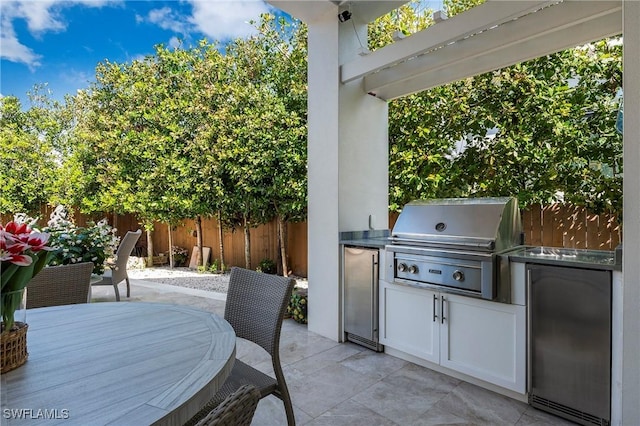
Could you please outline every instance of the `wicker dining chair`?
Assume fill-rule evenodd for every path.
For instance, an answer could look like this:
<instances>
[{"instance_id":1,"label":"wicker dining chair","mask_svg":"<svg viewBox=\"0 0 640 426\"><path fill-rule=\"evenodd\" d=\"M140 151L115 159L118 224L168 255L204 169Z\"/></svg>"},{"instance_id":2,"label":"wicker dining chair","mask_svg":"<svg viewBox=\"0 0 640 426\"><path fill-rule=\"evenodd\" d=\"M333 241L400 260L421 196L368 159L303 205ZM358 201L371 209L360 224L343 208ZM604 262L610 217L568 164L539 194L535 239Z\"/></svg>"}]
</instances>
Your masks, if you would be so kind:
<instances>
[{"instance_id":1,"label":"wicker dining chair","mask_svg":"<svg viewBox=\"0 0 640 426\"><path fill-rule=\"evenodd\" d=\"M128 231L121 241L116 252L116 258L115 263L111 264L107 263L108 268L104 272L102 281L97 282L92 285L112 285L115 291L116 301L120 301L120 296L118 286L122 281L126 281L127 291L127 297L130 297L130 284L127 269L127 262L132 251L142 232L140 229L136 231Z\"/></svg>"},{"instance_id":2,"label":"wicker dining chair","mask_svg":"<svg viewBox=\"0 0 640 426\"><path fill-rule=\"evenodd\" d=\"M90 291L90 280L94 265L91 261L81 263L47 267L43 268L36 276L31 279L27 285L27 301L26 305L28 309L51 306L85 303L89 303Z\"/></svg>"},{"instance_id":3,"label":"wicker dining chair","mask_svg":"<svg viewBox=\"0 0 640 426\"><path fill-rule=\"evenodd\" d=\"M295 420L292 403L280 362L279 347L282 322L296 281L289 278L233 267L230 276L224 318L232 325L237 337L253 342L262 347L271 356L275 379L239 360L235 361L231 374L216 395L185 425L194 425L203 418L214 408L220 405L225 398L244 385L250 384L256 386L260 392L260 398L273 395L283 400L288 426L295 426Z\"/></svg>"},{"instance_id":4,"label":"wicker dining chair","mask_svg":"<svg viewBox=\"0 0 640 426\"><path fill-rule=\"evenodd\" d=\"M260 392L254 385L244 385L228 396L221 404L216 407L207 415L196 424L196 426L250 426L258 404L261 397Z\"/></svg>"}]
</instances>

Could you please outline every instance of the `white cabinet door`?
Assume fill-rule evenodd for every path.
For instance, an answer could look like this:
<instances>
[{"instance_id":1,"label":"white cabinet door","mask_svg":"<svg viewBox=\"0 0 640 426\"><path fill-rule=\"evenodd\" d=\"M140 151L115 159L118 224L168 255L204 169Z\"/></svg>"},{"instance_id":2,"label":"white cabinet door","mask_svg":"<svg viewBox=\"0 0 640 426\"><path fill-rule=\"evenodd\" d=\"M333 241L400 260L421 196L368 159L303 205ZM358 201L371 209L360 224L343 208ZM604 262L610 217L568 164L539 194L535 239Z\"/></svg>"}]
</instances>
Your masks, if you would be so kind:
<instances>
[{"instance_id":1,"label":"white cabinet door","mask_svg":"<svg viewBox=\"0 0 640 426\"><path fill-rule=\"evenodd\" d=\"M526 306L505 304L442 293L445 319L440 331L441 365L449 368L520 393L525 393L526 379Z\"/></svg>"},{"instance_id":2,"label":"white cabinet door","mask_svg":"<svg viewBox=\"0 0 640 426\"><path fill-rule=\"evenodd\" d=\"M438 303L438 293L422 289L416 289L405 286L381 283L382 294L381 299L382 305L381 343L410 354L435 363L439 363L439 328L440 324L434 310Z\"/></svg>"}]
</instances>

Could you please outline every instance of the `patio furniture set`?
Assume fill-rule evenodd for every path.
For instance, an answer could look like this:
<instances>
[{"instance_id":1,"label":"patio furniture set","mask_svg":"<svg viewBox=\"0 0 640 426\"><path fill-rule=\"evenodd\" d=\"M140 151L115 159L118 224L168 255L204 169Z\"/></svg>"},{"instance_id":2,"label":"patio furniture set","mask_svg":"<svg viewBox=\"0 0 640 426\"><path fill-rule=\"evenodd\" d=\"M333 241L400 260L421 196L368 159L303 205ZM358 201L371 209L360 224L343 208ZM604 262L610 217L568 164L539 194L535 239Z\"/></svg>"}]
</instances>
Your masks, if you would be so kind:
<instances>
[{"instance_id":1,"label":"patio furniture set","mask_svg":"<svg viewBox=\"0 0 640 426\"><path fill-rule=\"evenodd\" d=\"M224 316L182 306L151 303L91 303L91 262L46 268L29 283L27 300L31 362L2 375L2 388L7 391L3 404L4 411L15 412L6 424L39 423L61 418L89 424L218 425L249 425L260 399L273 395L282 400L289 425L295 425L293 407L282 370L279 354L281 327L296 280L234 267L231 272ZM117 258L100 282L94 280L93 285L113 285L118 302L119 298L118 284L125 280L130 297L130 285L125 264L142 232L127 232L118 249ZM235 358L235 337L243 338L260 346L269 354L275 374L274 378ZM23 407L39 407L46 403L44 410L17 412ZM70 374L59 374L68 365L76 366ZM82 392L70 391L82 387Z\"/></svg>"}]
</instances>

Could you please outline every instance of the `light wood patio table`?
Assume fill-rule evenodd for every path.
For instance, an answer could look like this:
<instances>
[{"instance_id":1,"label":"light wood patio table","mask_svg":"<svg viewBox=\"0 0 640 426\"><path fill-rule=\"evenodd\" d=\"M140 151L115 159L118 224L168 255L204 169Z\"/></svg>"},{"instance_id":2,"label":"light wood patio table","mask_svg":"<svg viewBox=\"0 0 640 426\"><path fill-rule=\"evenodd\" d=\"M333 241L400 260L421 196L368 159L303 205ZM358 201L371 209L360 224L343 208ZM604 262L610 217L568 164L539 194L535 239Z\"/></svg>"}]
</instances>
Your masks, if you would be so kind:
<instances>
[{"instance_id":1,"label":"light wood patio table","mask_svg":"<svg viewBox=\"0 0 640 426\"><path fill-rule=\"evenodd\" d=\"M231 371L235 358L235 334L230 324L218 315L182 306L150 303L119 302L83 304L31 309L27 311L28 332L27 336L28 360L23 366L1 375L0 424L129 425L181 425L191 417L215 394Z\"/></svg>"}]
</instances>

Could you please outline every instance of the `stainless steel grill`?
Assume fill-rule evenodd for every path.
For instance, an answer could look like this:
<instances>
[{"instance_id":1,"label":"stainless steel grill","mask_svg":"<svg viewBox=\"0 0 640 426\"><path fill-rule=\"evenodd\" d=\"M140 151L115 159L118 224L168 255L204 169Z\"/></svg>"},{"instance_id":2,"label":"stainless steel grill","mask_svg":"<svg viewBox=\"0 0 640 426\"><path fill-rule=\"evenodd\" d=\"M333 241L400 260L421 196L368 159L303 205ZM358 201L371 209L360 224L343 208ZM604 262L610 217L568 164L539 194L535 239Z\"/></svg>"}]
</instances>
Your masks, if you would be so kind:
<instances>
[{"instance_id":1,"label":"stainless steel grill","mask_svg":"<svg viewBox=\"0 0 640 426\"><path fill-rule=\"evenodd\" d=\"M516 198L472 198L467 199L448 199L418 200L405 205L391 233L391 244L386 246L386 277L389 282L421 287L440 288L453 292L510 303L510 292L508 264L502 255L522 242L522 227Z\"/></svg>"}]
</instances>

